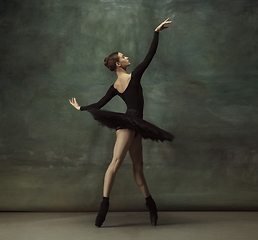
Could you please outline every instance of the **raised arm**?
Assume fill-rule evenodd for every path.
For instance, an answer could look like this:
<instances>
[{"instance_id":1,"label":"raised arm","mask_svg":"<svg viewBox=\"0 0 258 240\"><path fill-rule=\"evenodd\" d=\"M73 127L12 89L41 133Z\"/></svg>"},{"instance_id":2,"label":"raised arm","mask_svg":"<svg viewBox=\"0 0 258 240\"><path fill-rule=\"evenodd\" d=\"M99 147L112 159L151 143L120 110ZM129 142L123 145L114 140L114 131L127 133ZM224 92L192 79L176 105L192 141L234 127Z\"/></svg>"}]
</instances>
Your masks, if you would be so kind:
<instances>
[{"instance_id":1,"label":"raised arm","mask_svg":"<svg viewBox=\"0 0 258 240\"><path fill-rule=\"evenodd\" d=\"M116 91L115 93L114 89L112 85L108 90L103 98L102 98L96 103L85 106L79 106L75 98L69 99L70 104L74 106L77 110L81 110L82 111L87 110L93 108L101 109L99 108L101 108L111 100L116 94Z\"/></svg>"},{"instance_id":2,"label":"raised arm","mask_svg":"<svg viewBox=\"0 0 258 240\"><path fill-rule=\"evenodd\" d=\"M140 77L141 77L144 72L149 65L155 54L157 49L159 37L159 31L163 30L169 27L164 25L167 24L169 24L173 21L167 21L170 19L168 18L158 26L155 30L153 39L151 45L147 54L145 58L133 71L133 73Z\"/></svg>"},{"instance_id":3,"label":"raised arm","mask_svg":"<svg viewBox=\"0 0 258 240\"><path fill-rule=\"evenodd\" d=\"M132 74L136 75L140 77L141 77L144 72L149 65L155 54L157 49L159 37L159 32L155 30L154 35L151 45L147 54L143 61L134 69Z\"/></svg>"}]
</instances>

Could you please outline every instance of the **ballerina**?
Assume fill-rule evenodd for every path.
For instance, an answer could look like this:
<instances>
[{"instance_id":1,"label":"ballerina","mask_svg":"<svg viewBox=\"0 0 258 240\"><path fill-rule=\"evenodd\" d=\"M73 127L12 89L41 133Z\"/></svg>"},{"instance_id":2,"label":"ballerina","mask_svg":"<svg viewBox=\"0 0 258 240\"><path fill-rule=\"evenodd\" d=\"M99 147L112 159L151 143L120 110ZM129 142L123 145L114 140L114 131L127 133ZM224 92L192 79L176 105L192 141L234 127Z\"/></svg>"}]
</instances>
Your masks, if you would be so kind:
<instances>
[{"instance_id":1,"label":"ballerina","mask_svg":"<svg viewBox=\"0 0 258 240\"><path fill-rule=\"evenodd\" d=\"M158 26L155 30L152 42L148 52L144 60L129 74L126 71L130 64L129 58L120 52L113 53L104 59L105 66L111 71L115 71L117 75L117 80L109 88L104 97L100 99L97 103L85 106L81 106L77 103L76 98L69 99L70 104L78 110L82 111L86 110L91 113L95 120L103 125L116 130L116 140L114 148L112 160L105 174L103 193L103 197L98 214L96 218L95 225L101 227L106 217L109 206L109 198L116 174L128 151L129 152L133 165L134 178L146 200L145 206L149 209L151 225L156 226L158 217L156 204L151 195L148 189L143 170L142 143L142 138L160 141L173 141L174 135L148 122L143 119L143 109L144 103L142 87L140 81L144 72L149 65L155 54L158 46L159 32L167 28L166 24L171 24L168 18ZM100 109L111 100L116 95L120 96L125 102L127 106L127 113L121 113L103 110Z\"/></svg>"}]
</instances>

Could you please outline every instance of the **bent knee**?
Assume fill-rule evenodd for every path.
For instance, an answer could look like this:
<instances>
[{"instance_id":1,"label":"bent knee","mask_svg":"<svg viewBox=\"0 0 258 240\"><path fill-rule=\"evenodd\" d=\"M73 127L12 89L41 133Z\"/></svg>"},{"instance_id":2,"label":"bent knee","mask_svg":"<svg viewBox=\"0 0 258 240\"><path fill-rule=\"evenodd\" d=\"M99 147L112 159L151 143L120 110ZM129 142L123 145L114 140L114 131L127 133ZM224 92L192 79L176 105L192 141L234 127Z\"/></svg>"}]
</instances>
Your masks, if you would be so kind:
<instances>
[{"instance_id":1,"label":"bent knee","mask_svg":"<svg viewBox=\"0 0 258 240\"><path fill-rule=\"evenodd\" d=\"M123 159L121 158L113 158L111 163L116 171L118 170L121 165L123 161Z\"/></svg>"},{"instance_id":2,"label":"bent knee","mask_svg":"<svg viewBox=\"0 0 258 240\"><path fill-rule=\"evenodd\" d=\"M112 162L117 165L118 164L122 163L123 159L121 158L114 158L113 157Z\"/></svg>"}]
</instances>

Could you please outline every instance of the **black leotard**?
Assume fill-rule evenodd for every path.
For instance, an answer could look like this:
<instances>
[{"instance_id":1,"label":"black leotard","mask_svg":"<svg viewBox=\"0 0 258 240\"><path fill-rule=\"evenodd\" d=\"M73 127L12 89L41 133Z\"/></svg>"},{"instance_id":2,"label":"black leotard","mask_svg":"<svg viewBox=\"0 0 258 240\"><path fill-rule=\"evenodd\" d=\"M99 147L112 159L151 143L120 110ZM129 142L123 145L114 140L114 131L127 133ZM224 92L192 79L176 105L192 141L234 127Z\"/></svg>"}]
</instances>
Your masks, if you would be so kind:
<instances>
[{"instance_id":1,"label":"black leotard","mask_svg":"<svg viewBox=\"0 0 258 240\"><path fill-rule=\"evenodd\" d=\"M159 32L155 31L153 39L149 50L143 62L138 65L133 71L131 75L131 79L127 87L123 93L118 92L118 90L114 88L114 85L111 85L103 98L96 103L86 106L79 107L81 111L86 110L90 112L93 116L99 123L112 129L129 129L135 131L138 135L138 133L145 139L147 139L165 141L163 140L173 141L174 135L144 120L143 119L143 109L144 105L143 92L140 82L142 75L150 63L156 52L158 44L159 36ZM120 113L103 110L99 110L112 99L115 95L119 95L125 102L127 106L127 110L126 113Z\"/></svg>"},{"instance_id":2,"label":"black leotard","mask_svg":"<svg viewBox=\"0 0 258 240\"><path fill-rule=\"evenodd\" d=\"M81 111L90 109L91 108L95 108L99 109L101 108L111 100L115 95L119 95L125 102L127 106L127 110L131 109L135 110L142 115L143 113L144 102L143 95L143 91L140 82L142 75L150 63L156 52L158 44L159 36L159 32L155 31L153 39L149 50L148 53L142 63L139 64L133 71L131 75L131 79L127 87L123 93L121 93L114 88L114 85L111 85L107 92L105 96L96 103L86 106L82 106L80 109Z\"/></svg>"}]
</instances>

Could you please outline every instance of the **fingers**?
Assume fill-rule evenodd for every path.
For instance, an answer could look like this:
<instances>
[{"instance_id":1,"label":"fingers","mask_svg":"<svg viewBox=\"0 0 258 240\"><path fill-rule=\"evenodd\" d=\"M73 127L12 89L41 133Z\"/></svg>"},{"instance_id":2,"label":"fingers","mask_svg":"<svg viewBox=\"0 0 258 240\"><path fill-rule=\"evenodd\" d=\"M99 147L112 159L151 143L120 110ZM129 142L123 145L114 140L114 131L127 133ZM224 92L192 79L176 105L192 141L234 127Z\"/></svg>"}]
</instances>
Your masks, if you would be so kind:
<instances>
[{"instance_id":1,"label":"fingers","mask_svg":"<svg viewBox=\"0 0 258 240\"><path fill-rule=\"evenodd\" d=\"M162 23L165 24L169 24L173 22L171 21L167 21L170 19L168 18Z\"/></svg>"},{"instance_id":2,"label":"fingers","mask_svg":"<svg viewBox=\"0 0 258 240\"><path fill-rule=\"evenodd\" d=\"M73 99L69 99L70 104L72 104L72 105L77 103L76 100L76 98L71 98Z\"/></svg>"},{"instance_id":3,"label":"fingers","mask_svg":"<svg viewBox=\"0 0 258 240\"><path fill-rule=\"evenodd\" d=\"M167 21L170 19L168 18L162 23L161 28L163 29L167 28L170 26L165 26L165 24L169 24L173 22L171 21Z\"/></svg>"}]
</instances>

